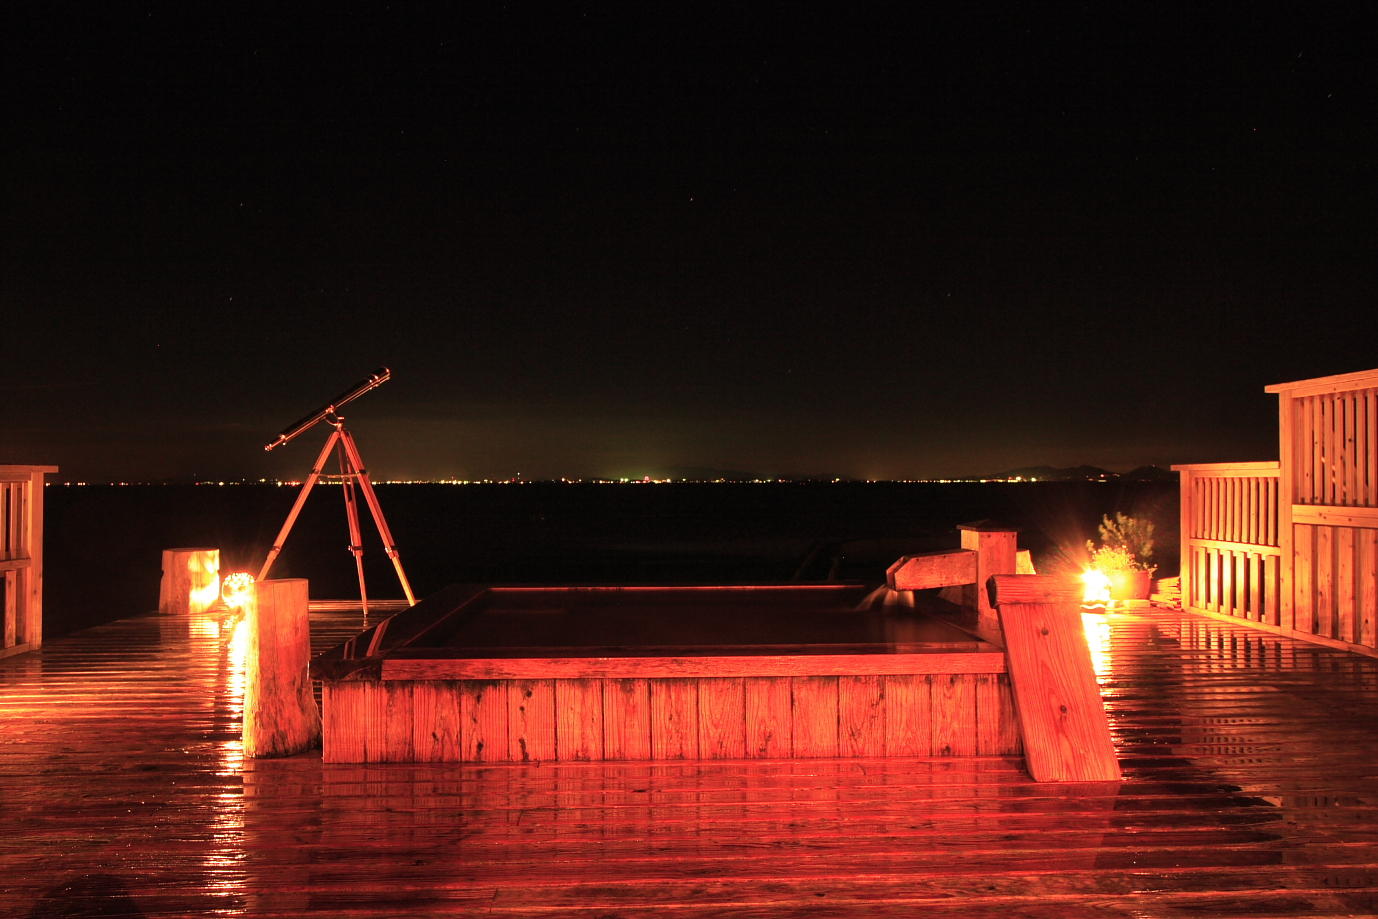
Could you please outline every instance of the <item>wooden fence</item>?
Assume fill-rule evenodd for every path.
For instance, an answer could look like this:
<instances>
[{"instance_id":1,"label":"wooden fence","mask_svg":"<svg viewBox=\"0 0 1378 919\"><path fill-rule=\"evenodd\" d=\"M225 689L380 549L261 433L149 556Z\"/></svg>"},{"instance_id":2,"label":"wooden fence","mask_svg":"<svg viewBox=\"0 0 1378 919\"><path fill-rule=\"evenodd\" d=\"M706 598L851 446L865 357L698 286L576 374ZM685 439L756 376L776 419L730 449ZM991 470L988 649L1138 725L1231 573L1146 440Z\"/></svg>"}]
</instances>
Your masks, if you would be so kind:
<instances>
[{"instance_id":1,"label":"wooden fence","mask_svg":"<svg viewBox=\"0 0 1378 919\"><path fill-rule=\"evenodd\" d=\"M1173 466L1181 475L1181 591L1183 606L1277 626L1280 622L1280 548L1278 510L1279 463L1273 462Z\"/></svg>"},{"instance_id":2,"label":"wooden fence","mask_svg":"<svg viewBox=\"0 0 1378 919\"><path fill-rule=\"evenodd\" d=\"M0 465L0 608L4 623L0 633L0 658L41 647L42 613L43 478L45 473L57 471L57 467Z\"/></svg>"},{"instance_id":3,"label":"wooden fence","mask_svg":"<svg viewBox=\"0 0 1378 919\"><path fill-rule=\"evenodd\" d=\"M1378 370L1271 385L1265 391L1279 395L1279 462L1173 466L1181 473L1182 597L1187 609L1255 622L1264 628L1370 654L1378 654Z\"/></svg>"}]
</instances>

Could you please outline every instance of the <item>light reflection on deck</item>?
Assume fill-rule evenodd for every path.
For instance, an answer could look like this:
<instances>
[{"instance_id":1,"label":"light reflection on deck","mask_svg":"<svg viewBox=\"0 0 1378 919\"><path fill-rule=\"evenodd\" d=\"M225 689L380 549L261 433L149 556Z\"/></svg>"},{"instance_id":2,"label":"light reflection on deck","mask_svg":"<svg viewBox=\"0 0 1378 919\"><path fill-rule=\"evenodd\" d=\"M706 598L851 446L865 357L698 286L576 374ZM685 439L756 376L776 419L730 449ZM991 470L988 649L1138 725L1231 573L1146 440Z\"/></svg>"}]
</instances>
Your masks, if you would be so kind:
<instances>
[{"instance_id":1,"label":"light reflection on deck","mask_svg":"<svg viewBox=\"0 0 1378 919\"><path fill-rule=\"evenodd\" d=\"M1378 662L1167 611L1124 611L1091 623L1090 642L1127 781L1114 788L1034 785L1011 758L975 758L514 766L323 766L316 755L243 763L238 734L244 671L234 663L240 629L212 629L168 616L131 620L55 641L41 653L0 661L0 804L6 820L0 914L21 916L82 878L113 878L145 915L508 915L640 915L669 911L682 919L738 915L1129 916L1374 914L1378 909ZM336 643L359 614L313 614L318 648Z\"/></svg>"}]
</instances>

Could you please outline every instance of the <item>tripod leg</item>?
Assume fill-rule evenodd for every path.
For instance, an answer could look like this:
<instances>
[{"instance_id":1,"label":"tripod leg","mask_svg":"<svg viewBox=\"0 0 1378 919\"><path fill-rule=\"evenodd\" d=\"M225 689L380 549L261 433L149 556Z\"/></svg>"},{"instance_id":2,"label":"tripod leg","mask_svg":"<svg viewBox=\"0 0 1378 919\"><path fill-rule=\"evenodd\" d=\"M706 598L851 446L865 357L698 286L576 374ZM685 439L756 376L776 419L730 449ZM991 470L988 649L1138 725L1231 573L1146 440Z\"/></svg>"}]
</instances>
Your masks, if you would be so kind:
<instances>
[{"instance_id":1,"label":"tripod leg","mask_svg":"<svg viewBox=\"0 0 1378 919\"><path fill-rule=\"evenodd\" d=\"M255 580L260 581L265 579L281 551L283 544L295 522L306 499L319 478L332 450L341 436L337 429L327 440L312 469L304 483Z\"/></svg>"},{"instance_id":2,"label":"tripod leg","mask_svg":"<svg viewBox=\"0 0 1378 919\"><path fill-rule=\"evenodd\" d=\"M417 602L404 572L398 551L376 495L352 436L347 431L341 430L340 434L343 448L350 459L362 493L373 517L387 554L392 562L408 603L413 605Z\"/></svg>"},{"instance_id":3,"label":"tripod leg","mask_svg":"<svg viewBox=\"0 0 1378 919\"><path fill-rule=\"evenodd\" d=\"M350 541L349 549L354 556L359 585L362 613L366 621L368 614L368 603L363 559L364 549L362 542L355 488L355 479L358 473L341 444L338 457L342 480L342 490L346 511Z\"/></svg>"}]
</instances>

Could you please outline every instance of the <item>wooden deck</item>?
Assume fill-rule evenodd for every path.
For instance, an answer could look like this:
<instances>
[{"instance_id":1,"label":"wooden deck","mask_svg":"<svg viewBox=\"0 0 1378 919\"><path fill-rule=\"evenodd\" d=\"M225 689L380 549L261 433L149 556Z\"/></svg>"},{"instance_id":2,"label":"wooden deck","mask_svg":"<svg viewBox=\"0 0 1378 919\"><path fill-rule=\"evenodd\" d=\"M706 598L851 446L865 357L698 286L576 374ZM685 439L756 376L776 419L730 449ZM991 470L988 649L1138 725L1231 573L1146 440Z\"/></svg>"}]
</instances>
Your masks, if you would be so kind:
<instances>
[{"instance_id":1,"label":"wooden deck","mask_svg":"<svg viewBox=\"0 0 1378 919\"><path fill-rule=\"evenodd\" d=\"M1010 758L762 760L683 764L325 765L318 755L242 763L238 735L240 685L222 638L170 616L126 620L52 642L41 651L0 662L0 916L459 916L717 917L846 916L1000 917L1355 916L1378 912L1378 661L1177 612L1156 610L1112 616L1102 658L1110 717L1126 778L1122 785L1038 786ZM332 645L352 624L348 612L315 613L316 645Z\"/></svg>"}]
</instances>

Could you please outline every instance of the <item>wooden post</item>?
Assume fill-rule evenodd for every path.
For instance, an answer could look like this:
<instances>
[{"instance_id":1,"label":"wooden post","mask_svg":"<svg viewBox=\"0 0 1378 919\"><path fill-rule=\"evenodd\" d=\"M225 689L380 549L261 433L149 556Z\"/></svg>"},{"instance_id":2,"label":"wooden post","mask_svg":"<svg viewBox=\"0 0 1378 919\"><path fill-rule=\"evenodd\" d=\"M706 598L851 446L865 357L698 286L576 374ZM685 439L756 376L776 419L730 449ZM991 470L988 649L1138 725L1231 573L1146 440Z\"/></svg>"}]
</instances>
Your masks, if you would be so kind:
<instances>
[{"instance_id":1,"label":"wooden post","mask_svg":"<svg viewBox=\"0 0 1378 919\"><path fill-rule=\"evenodd\" d=\"M162 553L162 575L158 611L163 614L203 613L219 600L219 548L166 548Z\"/></svg>"},{"instance_id":2,"label":"wooden post","mask_svg":"<svg viewBox=\"0 0 1378 919\"><path fill-rule=\"evenodd\" d=\"M57 471L57 466L0 465L0 658L39 649L42 643L44 475Z\"/></svg>"},{"instance_id":3,"label":"wooden post","mask_svg":"<svg viewBox=\"0 0 1378 919\"><path fill-rule=\"evenodd\" d=\"M1017 530L987 521L959 525L961 549L974 550L977 554L976 581L964 589L964 606L977 610L977 631L984 635L999 635L999 624L996 614L989 600L985 586L991 577L999 575L1013 575L1016 571L1016 555Z\"/></svg>"},{"instance_id":4,"label":"wooden post","mask_svg":"<svg viewBox=\"0 0 1378 919\"><path fill-rule=\"evenodd\" d=\"M320 738L320 717L311 690L308 668L310 654L308 582L304 578L259 581L255 586L256 598L248 605L249 627L249 647L245 670L243 745L245 757L283 756L302 752L316 745Z\"/></svg>"},{"instance_id":5,"label":"wooden post","mask_svg":"<svg viewBox=\"0 0 1378 919\"><path fill-rule=\"evenodd\" d=\"M1028 770L1036 782L1120 781L1121 775L1082 624L1079 604L1083 588L1075 578L1028 575L1004 575L990 579L990 600L997 608L1004 635L1006 657Z\"/></svg>"}]
</instances>

